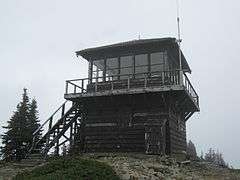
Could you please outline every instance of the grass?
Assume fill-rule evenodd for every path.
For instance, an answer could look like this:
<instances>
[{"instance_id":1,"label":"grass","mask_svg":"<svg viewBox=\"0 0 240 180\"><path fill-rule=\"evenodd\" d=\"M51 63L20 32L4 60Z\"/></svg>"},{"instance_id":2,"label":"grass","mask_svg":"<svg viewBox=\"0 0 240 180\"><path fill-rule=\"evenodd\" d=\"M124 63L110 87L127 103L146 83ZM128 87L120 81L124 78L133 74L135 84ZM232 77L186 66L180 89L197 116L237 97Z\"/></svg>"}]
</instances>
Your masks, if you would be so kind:
<instances>
[{"instance_id":1,"label":"grass","mask_svg":"<svg viewBox=\"0 0 240 180\"><path fill-rule=\"evenodd\" d=\"M48 180L119 180L119 178L114 171L110 166L104 163L95 161L94 160L84 159L80 158L82 157L66 157L57 159L53 160L50 160L47 164L40 167L38 167L33 170L29 172L24 172L17 175L14 179L15 180L43 180L41 179Z\"/></svg>"}]
</instances>

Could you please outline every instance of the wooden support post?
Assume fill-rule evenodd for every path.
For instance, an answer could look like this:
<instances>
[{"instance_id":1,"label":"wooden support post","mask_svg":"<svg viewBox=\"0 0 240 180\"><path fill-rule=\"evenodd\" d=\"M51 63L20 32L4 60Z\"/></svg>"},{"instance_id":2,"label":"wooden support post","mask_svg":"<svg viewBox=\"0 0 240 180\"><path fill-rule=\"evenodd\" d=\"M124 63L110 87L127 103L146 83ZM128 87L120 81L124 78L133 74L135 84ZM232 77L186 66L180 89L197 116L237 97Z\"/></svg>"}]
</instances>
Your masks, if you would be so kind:
<instances>
[{"instance_id":1,"label":"wooden support post","mask_svg":"<svg viewBox=\"0 0 240 180\"><path fill-rule=\"evenodd\" d=\"M65 88L65 94L68 94L68 81L66 81L66 88L65 86L66 90Z\"/></svg>"},{"instance_id":2,"label":"wooden support post","mask_svg":"<svg viewBox=\"0 0 240 180\"><path fill-rule=\"evenodd\" d=\"M121 61L119 60L121 60L119 56L118 58L118 80L120 80L121 68ZM113 80L113 79L112 78L112 80Z\"/></svg>"},{"instance_id":3,"label":"wooden support post","mask_svg":"<svg viewBox=\"0 0 240 180\"><path fill-rule=\"evenodd\" d=\"M148 87L147 86L147 75L145 75L144 80L144 88Z\"/></svg>"},{"instance_id":4,"label":"wooden support post","mask_svg":"<svg viewBox=\"0 0 240 180\"><path fill-rule=\"evenodd\" d=\"M92 75L93 71L92 73L93 69L93 63L90 59L89 61L89 75L88 73L89 80L89 84L92 83Z\"/></svg>"},{"instance_id":5,"label":"wooden support post","mask_svg":"<svg viewBox=\"0 0 240 180\"><path fill-rule=\"evenodd\" d=\"M106 82L106 69L107 63L107 59L105 57L104 62L103 75L103 82Z\"/></svg>"},{"instance_id":6,"label":"wooden support post","mask_svg":"<svg viewBox=\"0 0 240 180\"><path fill-rule=\"evenodd\" d=\"M96 79L95 86L95 92L97 92L97 87L98 81Z\"/></svg>"},{"instance_id":7,"label":"wooden support post","mask_svg":"<svg viewBox=\"0 0 240 180\"><path fill-rule=\"evenodd\" d=\"M165 72L162 72L162 78L161 76L162 80L162 85L166 84L165 83Z\"/></svg>"},{"instance_id":8,"label":"wooden support post","mask_svg":"<svg viewBox=\"0 0 240 180\"><path fill-rule=\"evenodd\" d=\"M133 60L133 80L135 77L136 68L135 65L135 55L132 56Z\"/></svg>"},{"instance_id":9,"label":"wooden support post","mask_svg":"<svg viewBox=\"0 0 240 180\"><path fill-rule=\"evenodd\" d=\"M63 117L65 113L65 104L63 104L62 108L61 117Z\"/></svg>"},{"instance_id":10,"label":"wooden support post","mask_svg":"<svg viewBox=\"0 0 240 180\"><path fill-rule=\"evenodd\" d=\"M56 154L59 155L59 139L57 139L56 146ZM59 126L57 130L57 135L58 135L60 131L59 128Z\"/></svg>"},{"instance_id":11,"label":"wooden support post","mask_svg":"<svg viewBox=\"0 0 240 180\"><path fill-rule=\"evenodd\" d=\"M184 75L182 70L180 70L179 73L179 85L183 85L183 75ZM186 77L185 79L185 84L186 82Z\"/></svg>"},{"instance_id":12,"label":"wooden support post","mask_svg":"<svg viewBox=\"0 0 240 180\"><path fill-rule=\"evenodd\" d=\"M76 93L76 85L74 85L74 93Z\"/></svg>"},{"instance_id":13,"label":"wooden support post","mask_svg":"<svg viewBox=\"0 0 240 180\"><path fill-rule=\"evenodd\" d=\"M148 64L148 73L150 76L151 72L151 54L149 52L147 56Z\"/></svg>"},{"instance_id":14,"label":"wooden support post","mask_svg":"<svg viewBox=\"0 0 240 180\"><path fill-rule=\"evenodd\" d=\"M113 91L114 87L113 83L113 79L111 82L111 91Z\"/></svg>"},{"instance_id":15,"label":"wooden support post","mask_svg":"<svg viewBox=\"0 0 240 180\"><path fill-rule=\"evenodd\" d=\"M73 124L71 124L70 129L70 147L72 146L72 142L73 138L72 140L73 136Z\"/></svg>"},{"instance_id":16,"label":"wooden support post","mask_svg":"<svg viewBox=\"0 0 240 180\"><path fill-rule=\"evenodd\" d=\"M53 116L51 116L49 120L49 131L52 127Z\"/></svg>"},{"instance_id":17,"label":"wooden support post","mask_svg":"<svg viewBox=\"0 0 240 180\"><path fill-rule=\"evenodd\" d=\"M84 91L84 79L82 79L81 82L81 88L82 86L81 93L85 92Z\"/></svg>"}]
</instances>

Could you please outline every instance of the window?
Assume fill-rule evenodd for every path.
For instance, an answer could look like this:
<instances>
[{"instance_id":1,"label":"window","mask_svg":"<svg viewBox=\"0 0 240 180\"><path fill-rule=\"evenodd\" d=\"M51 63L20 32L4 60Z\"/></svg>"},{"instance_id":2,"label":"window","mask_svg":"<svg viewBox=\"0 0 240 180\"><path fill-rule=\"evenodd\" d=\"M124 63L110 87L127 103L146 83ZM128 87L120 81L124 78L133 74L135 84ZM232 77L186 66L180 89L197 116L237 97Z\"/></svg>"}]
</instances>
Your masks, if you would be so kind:
<instances>
[{"instance_id":1,"label":"window","mask_svg":"<svg viewBox=\"0 0 240 180\"><path fill-rule=\"evenodd\" d=\"M106 76L113 76L113 79L115 79L118 77L115 75L118 75L118 65L119 67L118 62L118 58L108 58L106 61ZM107 80L109 79L108 77Z\"/></svg>"},{"instance_id":2,"label":"window","mask_svg":"<svg viewBox=\"0 0 240 180\"><path fill-rule=\"evenodd\" d=\"M141 73L147 73L148 71L148 58L147 54L143 54L139 55L136 55L135 58L135 72L136 74Z\"/></svg>"},{"instance_id":3,"label":"window","mask_svg":"<svg viewBox=\"0 0 240 180\"><path fill-rule=\"evenodd\" d=\"M121 57L120 60L120 75L127 75L125 76L120 76L120 79L124 79L129 78L127 77L133 73L133 60L132 56L123 56L125 57Z\"/></svg>"},{"instance_id":4,"label":"window","mask_svg":"<svg viewBox=\"0 0 240 180\"><path fill-rule=\"evenodd\" d=\"M167 60L167 56L165 52L158 52L156 53L151 53L151 72L153 72L164 71L169 70Z\"/></svg>"},{"instance_id":5,"label":"window","mask_svg":"<svg viewBox=\"0 0 240 180\"><path fill-rule=\"evenodd\" d=\"M151 72L163 71L164 69L164 56L162 52L158 52L156 53L152 53L151 56Z\"/></svg>"},{"instance_id":6,"label":"window","mask_svg":"<svg viewBox=\"0 0 240 180\"><path fill-rule=\"evenodd\" d=\"M93 82L99 81L97 82L99 82L103 81L103 76L104 64L104 60L97 60L93 61L93 69L92 74Z\"/></svg>"}]
</instances>

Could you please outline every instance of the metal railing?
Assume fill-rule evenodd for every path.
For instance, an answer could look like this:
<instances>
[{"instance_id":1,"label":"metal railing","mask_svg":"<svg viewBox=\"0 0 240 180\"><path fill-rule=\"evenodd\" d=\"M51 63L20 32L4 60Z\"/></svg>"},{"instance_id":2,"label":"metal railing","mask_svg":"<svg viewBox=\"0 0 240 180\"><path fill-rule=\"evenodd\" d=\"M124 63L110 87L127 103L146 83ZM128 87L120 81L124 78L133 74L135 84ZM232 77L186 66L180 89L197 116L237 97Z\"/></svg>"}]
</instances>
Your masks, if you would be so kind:
<instances>
[{"instance_id":1,"label":"metal railing","mask_svg":"<svg viewBox=\"0 0 240 180\"><path fill-rule=\"evenodd\" d=\"M126 74L96 77L80 79L68 80L66 82L66 89L65 94L69 94L99 92L118 90L126 89L127 90L135 88L142 88L155 87L175 85L183 85L188 93L193 99L197 106L199 106L199 98L196 92L186 74L177 70L173 71L160 71L148 73Z\"/></svg>"},{"instance_id":2,"label":"metal railing","mask_svg":"<svg viewBox=\"0 0 240 180\"><path fill-rule=\"evenodd\" d=\"M69 80L66 81L66 87L65 94L86 93L92 90L93 85L94 87L94 91L97 92L102 90L99 87L107 84L111 86L110 90L121 89L126 89L135 88L134 84L139 83L143 86L140 87L151 87L151 85L177 85L180 83L179 76L179 72L177 71L158 71L160 72L144 73L130 74L116 75L96 77L90 78L79 79ZM126 85L121 87L120 87L119 84L121 84ZM150 83L155 80L156 84Z\"/></svg>"},{"instance_id":3,"label":"metal railing","mask_svg":"<svg viewBox=\"0 0 240 180\"><path fill-rule=\"evenodd\" d=\"M193 99L193 100L197 106L198 108L199 106L199 97L197 93L191 83L189 79L185 73L183 75L183 84L185 88L188 93Z\"/></svg>"}]
</instances>

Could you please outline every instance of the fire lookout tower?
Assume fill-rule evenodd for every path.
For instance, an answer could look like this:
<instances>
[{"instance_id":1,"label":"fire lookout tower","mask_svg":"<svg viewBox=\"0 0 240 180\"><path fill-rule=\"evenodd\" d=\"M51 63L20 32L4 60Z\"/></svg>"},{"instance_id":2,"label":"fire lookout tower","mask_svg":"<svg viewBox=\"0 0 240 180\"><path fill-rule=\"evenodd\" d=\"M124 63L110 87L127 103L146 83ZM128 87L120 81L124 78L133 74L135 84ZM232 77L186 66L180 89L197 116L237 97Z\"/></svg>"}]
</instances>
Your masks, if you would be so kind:
<instances>
[{"instance_id":1,"label":"fire lookout tower","mask_svg":"<svg viewBox=\"0 0 240 180\"><path fill-rule=\"evenodd\" d=\"M182 153L186 150L186 122L194 113L199 111L199 97L186 74L192 72L183 54L179 49L178 43L175 38L159 38L157 39L145 39L126 42L105 46L77 51L75 55L80 56L89 62L88 73L88 78L71 80L66 80L66 91L64 97L68 102L71 102L71 107L66 111L66 101L42 126L48 126L48 130L38 142L34 141L31 151L35 150L38 143L44 142L45 146L41 153L47 154L51 148L55 147L56 151L59 152L59 147L69 141L70 147L80 152L140 152L150 154L168 154L170 155ZM179 52L181 52L182 68L179 70ZM55 117L58 112L60 112L60 117Z\"/></svg>"}]
</instances>

